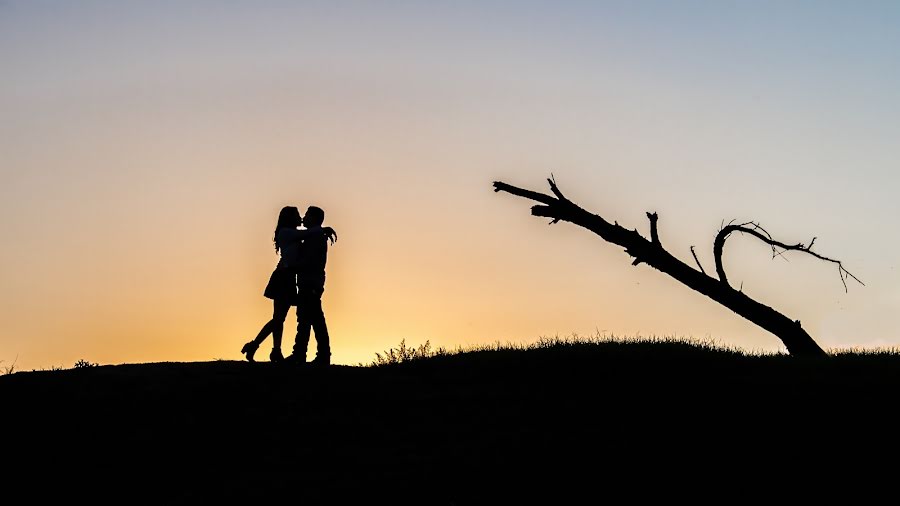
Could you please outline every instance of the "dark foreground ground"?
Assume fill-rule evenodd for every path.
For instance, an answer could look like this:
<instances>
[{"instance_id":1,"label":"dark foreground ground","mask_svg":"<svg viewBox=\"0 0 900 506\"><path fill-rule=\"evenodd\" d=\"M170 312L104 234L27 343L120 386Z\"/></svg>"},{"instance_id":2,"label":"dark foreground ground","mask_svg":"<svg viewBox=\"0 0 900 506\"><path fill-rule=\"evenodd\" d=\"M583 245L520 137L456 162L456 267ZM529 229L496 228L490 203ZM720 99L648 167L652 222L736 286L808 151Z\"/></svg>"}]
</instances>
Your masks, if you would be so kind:
<instances>
[{"instance_id":1,"label":"dark foreground ground","mask_svg":"<svg viewBox=\"0 0 900 506\"><path fill-rule=\"evenodd\" d=\"M760 489L825 490L838 484L872 490L898 473L900 355L841 355L821 360L802 360L785 356L751 357L676 343L636 344L562 345L527 351L485 351L372 368L335 366L327 370L299 369L265 363L229 362L136 364L21 373L0 377L5 491L27 491L33 499L108 500L121 503L190 504L276 503L309 504L507 504L538 502L552 504L643 503L659 494L694 493L725 487L727 503ZM40 478L36 486L23 477Z\"/></svg>"}]
</instances>

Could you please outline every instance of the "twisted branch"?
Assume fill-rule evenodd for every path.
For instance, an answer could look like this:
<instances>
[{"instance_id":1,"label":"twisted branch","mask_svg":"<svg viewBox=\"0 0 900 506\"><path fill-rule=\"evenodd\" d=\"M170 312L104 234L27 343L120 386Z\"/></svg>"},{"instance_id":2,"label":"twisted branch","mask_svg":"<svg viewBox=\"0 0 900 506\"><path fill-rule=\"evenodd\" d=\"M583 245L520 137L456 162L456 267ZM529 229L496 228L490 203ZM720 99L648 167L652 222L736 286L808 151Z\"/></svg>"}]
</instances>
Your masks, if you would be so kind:
<instances>
[{"instance_id":1,"label":"twisted branch","mask_svg":"<svg viewBox=\"0 0 900 506\"><path fill-rule=\"evenodd\" d=\"M863 282L844 267L841 261L824 256L811 250L817 238L813 237L808 246L801 243L789 245L774 239L769 232L756 222L748 222L734 225L733 221L721 229L715 238L713 250L717 274L721 282L728 285L728 281L723 266L722 257L725 240L734 232L750 235L757 238L770 246L774 258L781 256L788 251L797 251L805 253L824 261L833 263L838 266L839 275L846 292L848 291L846 280L851 278L865 287Z\"/></svg>"}]
</instances>

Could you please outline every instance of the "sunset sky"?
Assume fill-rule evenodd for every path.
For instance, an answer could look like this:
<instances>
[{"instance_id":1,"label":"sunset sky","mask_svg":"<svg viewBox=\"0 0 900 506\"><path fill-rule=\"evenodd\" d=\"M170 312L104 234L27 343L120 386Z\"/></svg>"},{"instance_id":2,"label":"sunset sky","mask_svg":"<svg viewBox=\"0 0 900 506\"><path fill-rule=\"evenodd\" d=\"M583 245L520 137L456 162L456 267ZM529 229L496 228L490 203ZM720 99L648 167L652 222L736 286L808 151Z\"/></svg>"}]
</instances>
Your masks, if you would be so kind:
<instances>
[{"instance_id":1,"label":"sunset sky","mask_svg":"<svg viewBox=\"0 0 900 506\"><path fill-rule=\"evenodd\" d=\"M329 253L324 304L336 364L366 363L401 340L451 348L497 342L528 343L545 336L593 335L694 337L753 351L782 351L779 339L646 265L632 267L625 252L582 229L529 216L529 201L491 191L494 179L544 192L551 172L566 195L589 210L647 235L646 211L658 211L661 238L669 251L690 264L692 244L708 272L712 270L712 239L724 220L758 221L785 243L816 239L815 251L837 258L866 284L844 289L835 266L797 254L774 260L765 246L746 236L728 242L724 261L732 284L802 323L823 348L900 346L900 232L900 3L808 1L286 2L84 2L0 1L0 367L15 363L17 370L70 367L79 359L103 364L243 359L239 351L269 317L272 303L261 294L277 258L271 240L278 212L284 205L320 205L340 237ZM291 351L294 310L288 316L284 352Z\"/></svg>"}]
</instances>

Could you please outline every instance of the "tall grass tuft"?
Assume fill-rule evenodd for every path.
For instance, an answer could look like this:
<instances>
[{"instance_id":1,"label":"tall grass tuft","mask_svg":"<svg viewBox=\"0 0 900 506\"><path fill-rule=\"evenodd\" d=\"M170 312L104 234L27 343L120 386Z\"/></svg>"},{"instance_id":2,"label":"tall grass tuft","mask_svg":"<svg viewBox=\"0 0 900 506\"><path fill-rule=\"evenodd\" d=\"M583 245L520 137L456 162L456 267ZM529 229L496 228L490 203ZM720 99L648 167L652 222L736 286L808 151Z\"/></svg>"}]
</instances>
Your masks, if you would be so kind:
<instances>
[{"instance_id":1,"label":"tall grass tuft","mask_svg":"<svg viewBox=\"0 0 900 506\"><path fill-rule=\"evenodd\" d=\"M14 373L16 368L17 357L10 366L5 366L1 365L6 361L0 361L0 374L5 375L10 375Z\"/></svg>"}]
</instances>

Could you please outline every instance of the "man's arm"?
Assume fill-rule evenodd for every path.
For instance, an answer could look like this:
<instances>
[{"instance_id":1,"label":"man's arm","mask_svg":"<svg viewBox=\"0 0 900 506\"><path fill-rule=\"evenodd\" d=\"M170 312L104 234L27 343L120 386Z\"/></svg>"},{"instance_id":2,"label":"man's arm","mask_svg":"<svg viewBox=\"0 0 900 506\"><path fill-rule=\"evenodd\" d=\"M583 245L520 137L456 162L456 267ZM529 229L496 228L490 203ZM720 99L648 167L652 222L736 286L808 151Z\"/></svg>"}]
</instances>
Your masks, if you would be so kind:
<instances>
[{"instance_id":1,"label":"man's arm","mask_svg":"<svg viewBox=\"0 0 900 506\"><path fill-rule=\"evenodd\" d=\"M297 229L282 229L279 233L281 236L281 240L286 243L298 242L310 237L321 236L323 235L330 240L332 244L336 241L337 237L336 233L332 227L323 227L319 226L303 230Z\"/></svg>"}]
</instances>

